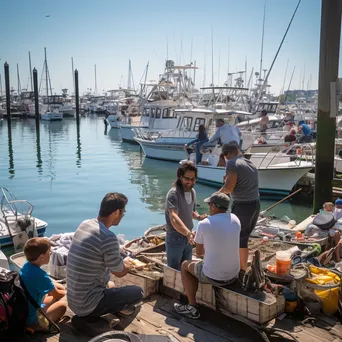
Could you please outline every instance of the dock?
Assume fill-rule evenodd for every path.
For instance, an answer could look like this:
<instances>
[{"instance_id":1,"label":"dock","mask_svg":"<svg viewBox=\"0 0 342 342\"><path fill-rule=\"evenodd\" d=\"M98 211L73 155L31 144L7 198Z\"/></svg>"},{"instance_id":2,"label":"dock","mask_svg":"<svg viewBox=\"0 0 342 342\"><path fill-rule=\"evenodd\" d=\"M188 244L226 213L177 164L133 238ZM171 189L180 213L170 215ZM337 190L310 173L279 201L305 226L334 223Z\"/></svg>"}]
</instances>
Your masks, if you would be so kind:
<instances>
[{"instance_id":1,"label":"dock","mask_svg":"<svg viewBox=\"0 0 342 342\"><path fill-rule=\"evenodd\" d=\"M264 341L275 342L295 341L308 342L335 342L342 341L342 325L333 317L323 316L315 319L313 326L308 322L304 324L287 317L281 320L277 319L270 321L265 327L265 331L269 330L264 338L251 326L202 306L200 307L201 317L198 321L181 317L173 311L173 303L177 301L169 296L157 294L145 299L143 304L134 318L120 317L120 323L115 329L137 334L143 342L216 342L260 342ZM53 335L42 333L36 333L32 336L21 336L15 341L26 342L71 342L88 342L93 336L86 335L87 327L82 327L82 331L76 329L71 321L74 314L69 308L65 319L59 324L62 333ZM103 319L103 326L99 330L97 335L111 330ZM279 329L291 334L295 339L283 332L279 331L272 332L272 329Z\"/></svg>"}]
</instances>

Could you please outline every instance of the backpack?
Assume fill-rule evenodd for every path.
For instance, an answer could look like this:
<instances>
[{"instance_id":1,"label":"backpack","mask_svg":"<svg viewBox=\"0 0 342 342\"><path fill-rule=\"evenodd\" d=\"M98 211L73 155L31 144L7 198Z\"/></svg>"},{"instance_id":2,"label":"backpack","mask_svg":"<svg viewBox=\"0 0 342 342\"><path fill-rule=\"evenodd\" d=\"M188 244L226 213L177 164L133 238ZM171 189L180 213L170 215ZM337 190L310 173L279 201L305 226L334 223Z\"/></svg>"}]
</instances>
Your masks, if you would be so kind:
<instances>
[{"instance_id":1,"label":"backpack","mask_svg":"<svg viewBox=\"0 0 342 342\"><path fill-rule=\"evenodd\" d=\"M13 271L9 271L0 267L0 340L24 333L29 311L29 303L31 303L35 308L38 311L49 321L49 331L55 333L60 333L60 328L53 322L50 319L33 298L27 290L24 283L17 272Z\"/></svg>"},{"instance_id":2,"label":"backpack","mask_svg":"<svg viewBox=\"0 0 342 342\"><path fill-rule=\"evenodd\" d=\"M20 283L19 274L14 271L10 271L0 268L0 340L12 337L21 333L24 331L29 308L27 299L24 291Z\"/></svg>"},{"instance_id":3,"label":"backpack","mask_svg":"<svg viewBox=\"0 0 342 342\"><path fill-rule=\"evenodd\" d=\"M328 212L324 212L322 213L317 215L314 219L312 223L318 227L323 230L328 230L332 228L335 225L336 221L333 214Z\"/></svg>"}]
</instances>

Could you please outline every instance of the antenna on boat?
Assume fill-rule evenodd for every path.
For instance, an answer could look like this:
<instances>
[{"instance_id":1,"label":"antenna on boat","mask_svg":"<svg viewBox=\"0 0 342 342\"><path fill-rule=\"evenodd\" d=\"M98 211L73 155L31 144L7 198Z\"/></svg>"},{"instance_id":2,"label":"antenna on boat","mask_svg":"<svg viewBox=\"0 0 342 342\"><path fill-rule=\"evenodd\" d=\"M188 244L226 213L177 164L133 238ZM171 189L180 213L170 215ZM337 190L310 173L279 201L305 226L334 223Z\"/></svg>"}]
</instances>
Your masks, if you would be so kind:
<instances>
[{"instance_id":1,"label":"antenna on boat","mask_svg":"<svg viewBox=\"0 0 342 342\"><path fill-rule=\"evenodd\" d=\"M2 96L3 92L2 86L2 82L1 73L0 74L0 96Z\"/></svg>"},{"instance_id":2,"label":"antenna on boat","mask_svg":"<svg viewBox=\"0 0 342 342\"><path fill-rule=\"evenodd\" d=\"M229 68L230 64L229 66L230 62L230 37L228 37L228 59L227 63L228 61L227 70L227 85L230 86L229 81L228 83L229 79Z\"/></svg>"},{"instance_id":3,"label":"antenna on boat","mask_svg":"<svg viewBox=\"0 0 342 342\"><path fill-rule=\"evenodd\" d=\"M131 72L132 74L131 66L131 61L129 58L129 65L128 76L127 85L127 89L130 90L131 88Z\"/></svg>"},{"instance_id":4,"label":"antenna on boat","mask_svg":"<svg viewBox=\"0 0 342 342\"><path fill-rule=\"evenodd\" d=\"M33 84L32 73L31 58L30 51L28 52L29 56L29 67L30 77L31 91L33 91Z\"/></svg>"},{"instance_id":5,"label":"antenna on boat","mask_svg":"<svg viewBox=\"0 0 342 342\"><path fill-rule=\"evenodd\" d=\"M267 0L265 0L264 7L263 19L262 34L261 48L260 63L260 69L259 73L261 76L262 67L263 57L263 53L264 37L265 20L266 10L266 4Z\"/></svg>"},{"instance_id":6,"label":"antenna on boat","mask_svg":"<svg viewBox=\"0 0 342 342\"><path fill-rule=\"evenodd\" d=\"M245 56L245 80L244 81L246 87L247 81L247 56Z\"/></svg>"},{"instance_id":7,"label":"antenna on boat","mask_svg":"<svg viewBox=\"0 0 342 342\"><path fill-rule=\"evenodd\" d=\"M219 47L219 51L218 66L218 74L217 79L218 77L217 84L220 85L219 76L220 78L220 59L221 45Z\"/></svg>"}]
</instances>

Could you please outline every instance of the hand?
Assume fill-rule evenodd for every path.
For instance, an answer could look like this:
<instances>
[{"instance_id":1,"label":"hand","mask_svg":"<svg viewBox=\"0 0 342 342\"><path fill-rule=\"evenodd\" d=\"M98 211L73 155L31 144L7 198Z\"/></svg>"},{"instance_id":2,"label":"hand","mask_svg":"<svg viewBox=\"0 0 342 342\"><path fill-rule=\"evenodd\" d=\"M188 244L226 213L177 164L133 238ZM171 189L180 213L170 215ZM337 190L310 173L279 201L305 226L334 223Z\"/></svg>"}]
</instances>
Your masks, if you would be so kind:
<instances>
[{"instance_id":1,"label":"hand","mask_svg":"<svg viewBox=\"0 0 342 342\"><path fill-rule=\"evenodd\" d=\"M187 237L189 244L194 245L195 245L195 240L194 242L195 233L193 232L189 232L191 233L188 233Z\"/></svg>"},{"instance_id":2,"label":"hand","mask_svg":"<svg viewBox=\"0 0 342 342\"><path fill-rule=\"evenodd\" d=\"M133 267L134 269L134 264L132 262L132 258L128 257L125 257L123 261L124 265L125 268L131 270Z\"/></svg>"},{"instance_id":3,"label":"hand","mask_svg":"<svg viewBox=\"0 0 342 342\"><path fill-rule=\"evenodd\" d=\"M206 214L201 214L203 215L199 215L198 220L200 220L198 221L203 220L209 216Z\"/></svg>"}]
</instances>

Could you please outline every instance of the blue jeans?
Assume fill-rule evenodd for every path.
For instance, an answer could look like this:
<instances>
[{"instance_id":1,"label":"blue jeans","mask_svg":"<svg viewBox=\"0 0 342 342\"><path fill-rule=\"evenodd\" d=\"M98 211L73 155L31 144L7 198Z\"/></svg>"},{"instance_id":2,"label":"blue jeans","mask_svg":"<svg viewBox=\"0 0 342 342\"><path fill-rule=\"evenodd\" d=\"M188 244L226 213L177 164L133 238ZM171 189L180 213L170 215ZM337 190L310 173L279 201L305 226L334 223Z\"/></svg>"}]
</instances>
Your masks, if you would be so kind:
<instances>
[{"instance_id":1,"label":"blue jeans","mask_svg":"<svg viewBox=\"0 0 342 342\"><path fill-rule=\"evenodd\" d=\"M186 260L192 260L192 246L188 242L187 238L176 231L170 231L172 232L167 232L166 237L166 243L167 265L170 267L180 271L182 262Z\"/></svg>"},{"instance_id":2,"label":"blue jeans","mask_svg":"<svg viewBox=\"0 0 342 342\"><path fill-rule=\"evenodd\" d=\"M198 164L200 163L202 158L201 147L203 144L209 141L209 139L198 141L196 139L192 141L191 140L188 144L187 142L187 147L188 147L193 144L195 144L196 162L196 164Z\"/></svg>"},{"instance_id":3,"label":"blue jeans","mask_svg":"<svg viewBox=\"0 0 342 342\"><path fill-rule=\"evenodd\" d=\"M134 305L140 302L143 298L143 292L141 288L137 286L127 286L116 288L110 288L104 289L104 295L95 309L88 317L99 317L108 313L112 313L113 314L118 313L122 310L127 309Z\"/></svg>"}]
</instances>

